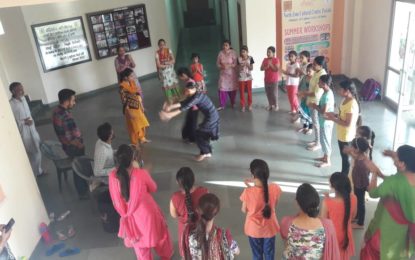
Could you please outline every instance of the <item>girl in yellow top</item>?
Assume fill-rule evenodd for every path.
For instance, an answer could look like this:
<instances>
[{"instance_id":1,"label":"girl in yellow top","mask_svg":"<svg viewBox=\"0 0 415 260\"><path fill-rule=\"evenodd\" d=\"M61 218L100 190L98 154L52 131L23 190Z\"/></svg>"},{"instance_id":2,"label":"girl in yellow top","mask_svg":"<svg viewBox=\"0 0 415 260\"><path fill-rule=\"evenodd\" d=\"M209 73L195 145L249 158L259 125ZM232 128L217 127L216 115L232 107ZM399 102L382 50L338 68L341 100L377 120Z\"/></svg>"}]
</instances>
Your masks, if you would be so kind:
<instances>
[{"instance_id":1,"label":"girl in yellow top","mask_svg":"<svg viewBox=\"0 0 415 260\"><path fill-rule=\"evenodd\" d=\"M321 97L325 91L319 87L319 82L320 76L327 74L326 69L327 66L325 56L318 56L314 58L313 65L314 74L310 80L309 86L309 90L304 92L299 93L300 98L307 97L306 102L307 105L310 109L312 119L312 123L315 133L315 140L307 144L307 150L315 151L321 149L320 140L320 129L318 115L318 111L314 108L314 104L318 105Z\"/></svg>"},{"instance_id":2,"label":"girl in yellow top","mask_svg":"<svg viewBox=\"0 0 415 260\"><path fill-rule=\"evenodd\" d=\"M133 70L128 68L121 72L120 93L121 99L123 106L123 112L125 116L128 130L130 137L131 143L135 145L142 143L146 143L150 141L145 138L146 128L150 125L144 113L144 109L142 105L142 101L141 97L139 93L139 89L136 85Z\"/></svg>"},{"instance_id":3,"label":"girl in yellow top","mask_svg":"<svg viewBox=\"0 0 415 260\"><path fill-rule=\"evenodd\" d=\"M348 154L343 150L346 146L350 145L350 142L355 138L356 130L360 116L360 107L357 96L357 92L355 84L350 80L345 80L340 83L339 95L343 97L343 99L339 107L339 114L331 113L326 113L326 119L331 120L336 124L337 134L338 143L342 160L342 168L341 173L347 175L348 175L350 166Z\"/></svg>"}]
</instances>

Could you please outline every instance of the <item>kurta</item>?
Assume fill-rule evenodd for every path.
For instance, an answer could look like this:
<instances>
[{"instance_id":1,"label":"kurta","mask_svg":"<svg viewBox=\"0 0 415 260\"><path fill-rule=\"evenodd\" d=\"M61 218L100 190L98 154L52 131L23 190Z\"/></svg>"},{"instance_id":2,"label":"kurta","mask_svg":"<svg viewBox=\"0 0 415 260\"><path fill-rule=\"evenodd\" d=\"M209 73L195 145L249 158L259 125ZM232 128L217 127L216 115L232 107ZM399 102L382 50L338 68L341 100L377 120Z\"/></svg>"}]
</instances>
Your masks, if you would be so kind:
<instances>
[{"instance_id":1,"label":"kurta","mask_svg":"<svg viewBox=\"0 0 415 260\"><path fill-rule=\"evenodd\" d=\"M398 173L397 174L386 178L383 183L369 192L370 197L375 198L380 198L374 216L369 225L365 235L366 246L361 250L361 259L389 259L393 260L404 259L408 259L415 254L415 187L410 185L405 175ZM412 239L409 238L412 234Z\"/></svg>"},{"instance_id":2,"label":"kurta","mask_svg":"<svg viewBox=\"0 0 415 260\"><path fill-rule=\"evenodd\" d=\"M217 59L217 65L220 69L219 82L218 81L219 90L222 91L236 91L238 88L238 75L236 67L237 63L237 56L234 50L229 50L226 54L223 50L219 52ZM224 69L220 67L225 65L230 66L235 66L233 67Z\"/></svg>"},{"instance_id":3,"label":"kurta","mask_svg":"<svg viewBox=\"0 0 415 260\"><path fill-rule=\"evenodd\" d=\"M164 239L170 239L167 225L162 212L157 204L154 200L151 194L157 190L157 186L146 170L135 168L131 171L130 180L130 198L126 202L121 193L120 183L116 175L117 168L109 174L109 189L112 201L115 208L121 217L120 222L119 237L124 239L124 242L127 247L133 247L148 248L155 247L158 243Z\"/></svg>"},{"instance_id":4,"label":"kurta","mask_svg":"<svg viewBox=\"0 0 415 260\"><path fill-rule=\"evenodd\" d=\"M10 99L10 105L16 121L25 149L29 157L32 168L36 176L42 173L41 164L40 137L35 127L34 120L31 126L25 124L25 119L29 118L33 120L31 114L28 104L24 96L20 100L15 98Z\"/></svg>"},{"instance_id":5,"label":"kurta","mask_svg":"<svg viewBox=\"0 0 415 260\"><path fill-rule=\"evenodd\" d=\"M166 63L170 61L173 54L171 50L167 48L157 51L155 56L161 65L166 65L166 68L158 68L159 78L162 83L163 90L164 90L167 101L171 103L176 102L180 100L182 96L182 91L178 84L177 76L175 72L173 64L167 65Z\"/></svg>"},{"instance_id":6,"label":"kurta","mask_svg":"<svg viewBox=\"0 0 415 260\"><path fill-rule=\"evenodd\" d=\"M120 84L120 91L121 99L123 106L123 111L125 115L126 119L127 128L130 136L131 143L136 144L145 139L145 128L149 126L149 123L144 113L141 97L138 92L137 86L136 86L134 81L127 82L123 80Z\"/></svg>"}]
</instances>

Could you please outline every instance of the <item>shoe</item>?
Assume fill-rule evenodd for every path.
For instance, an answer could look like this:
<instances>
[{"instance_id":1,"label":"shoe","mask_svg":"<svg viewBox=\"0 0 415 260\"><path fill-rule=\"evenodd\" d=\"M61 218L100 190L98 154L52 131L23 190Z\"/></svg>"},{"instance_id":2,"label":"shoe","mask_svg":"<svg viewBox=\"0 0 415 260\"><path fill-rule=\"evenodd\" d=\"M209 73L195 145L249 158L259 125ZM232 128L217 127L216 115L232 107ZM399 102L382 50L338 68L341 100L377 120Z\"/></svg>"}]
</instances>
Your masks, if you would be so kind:
<instances>
[{"instance_id":1,"label":"shoe","mask_svg":"<svg viewBox=\"0 0 415 260\"><path fill-rule=\"evenodd\" d=\"M71 212L72 211L68 210L67 211L60 215L57 219L58 222L59 220L59 222L64 220Z\"/></svg>"},{"instance_id":2,"label":"shoe","mask_svg":"<svg viewBox=\"0 0 415 260\"><path fill-rule=\"evenodd\" d=\"M307 147L307 150L312 151L316 151L321 149L321 146L317 145L313 146Z\"/></svg>"},{"instance_id":3,"label":"shoe","mask_svg":"<svg viewBox=\"0 0 415 260\"><path fill-rule=\"evenodd\" d=\"M56 233L58 240L63 241L67 240L68 238L64 233L62 230L58 230L60 231L56 231Z\"/></svg>"},{"instance_id":4,"label":"shoe","mask_svg":"<svg viewBox=\"0 0 415 260\"><path fill-rule=\"evenodd\" d=\"M207 153L209 154L201 154L195 157L195 161L200 162L204 160L206 158L210 158L212 156L211 153Z\"/></svg>"},{"instance_id":5,"label":"shoe","mask_svg":"<svg viewBox=\"0 0 415 260\"><path fill-rule=\"evenodd\" d=\"M80 253L80 249L78 248L69 248L63 251L58 255L61 257L65 257L75 255Z\"/></svg>"},{"instance_id":6,"label":"shoe","mask_svg":"<svg viewBox=\"0 0 415 260\"><path fill-rule=\"evenodd\" d=\"M49 248L45 253L46 256L50 256L56 253L61 250L65 247L65 244L63 242L59 242L61 243L58 243Z\"/></svg>"},{"instance_id":7,"label":"shoe","mask_svg":"<svg viewBox=\"0 0 415 260\"><path fill-rule=\"evenodd\" d=\"M217 110L218 111L224 110L224 107L218 107Z\"/></svg>"},{"instance_id":8,"label":"shoe","mask_svg":"<svg viewBox=\"0 0 415 260\"><path fill-rule=\"evenodd\" d=\"M328 162L318 162L320 163L316 163L315 166L319 168L323 168L331 166L332 165Z\"/></svg>"},{"instance_id":9,"label":"shoe","mask_svg":"<svg viewBox=\"0 0 415 260\"><path fill-rule=\"evenodd\" d=\"M306 129L303 133L306 135L311 135L313 132L313 130L311 129Z\"/></svg>"},{"instance_id":10,"label":"shoe","mask_svg":"<svg viewBox=\"0 0 415 260\"><path fill-rule=\"evenodd\" d=\"M70 238L74 237L76 234L76 232L73 226L68 226L68 233L67 237Z\"/></svg>"}]
</instances>

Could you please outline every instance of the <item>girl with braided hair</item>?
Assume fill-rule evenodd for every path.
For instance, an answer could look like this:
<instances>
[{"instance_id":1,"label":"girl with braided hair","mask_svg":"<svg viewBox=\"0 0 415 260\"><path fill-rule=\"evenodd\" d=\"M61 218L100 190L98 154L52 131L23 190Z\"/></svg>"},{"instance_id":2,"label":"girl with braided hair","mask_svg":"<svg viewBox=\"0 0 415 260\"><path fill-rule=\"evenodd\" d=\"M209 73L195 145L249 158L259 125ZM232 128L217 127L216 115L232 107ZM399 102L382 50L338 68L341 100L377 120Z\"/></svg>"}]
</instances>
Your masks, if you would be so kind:
<instances>
[{"instance_id":1,"label":"girl with braided hair","mask_svg":"<svg viewBox=\"0 0 415 260\"><path fill-rule=\"evenodd\" d=\"M146 170L135 167L133 163L134 159L134 151L131 146L124 144L119 146L115 155L117 166L109 175L109 190L114 207L120 216L120 226L118 236L123 239L126 247L133 247L138 260L153 260L152 247L162 260L166 260L171 259L173 252L173 247L167 225L162 212L153 198L151 194L157 191L157 185Z\"/></svg>"},{"instance_id":2,"label":"girl with braided hair","mask_svg":"<svg viewBox=\"0 0 415 260\"><path fill-rule=\"evenodd\" d=\"M234 255L239 255L240 251L237 242L233 239L229 230L218 227L214 224L214 220L220 209L220 201L218 197L211 193L207 193L199 199L197 210L200 217L195 226L193 228L189 225L185 228L182 241L183 241L184 260L230 260L234 259Z\"/></svg>"},{"instance_id":3,"label":"girl with braided hair","mask_svg":"<svg viewBox=\"0 0 415 260\"><path fill-rule=\"evenodd\" d=\"M337 238L339 245L340 256L339 260L348 260L355 254L355 250L352 231L352 219L356 215L357 207L357 199L355 195L351 193L352 188L349 178L339 172L334 172L330 178L330 185L335 193L335 197L333 199L326 194L322 204L322 208L319 217L331 219L335 228Z\"/></svg>"},{"instance_id":4,"label":"girl with braided hair","mask_svg":"<svg viewBox=\"0 0 415 260\"><path fill-rule=\"evenodd\" d=\"M275 259L275 237L280 228L276 216L275 209L282 191L279 185L272 183L268 184L269 170L267 163L260 159L254 159L250 165L250 170L253 177L254 178L245 180L245 183L247 187L240 196L240 200L242 201L242 212L246 214L245 229L244 227L245 233L248 237L254 259ZM250 186L252 182L254 186Z\"/></svg>"},{"instance_id":5,"label":"girl with braided hair","mask_svg":"<svg viewBox=\"0 0 415 260\"><path fill-rule=\"evenodd\" d=\"M183 231L186 225L194 225L199 218L196 210L200 197L205 194L208 193L208 189L204 187L194 185L195 179L194 174L191 168L187 167L183 167L179 169L176 175L176 180L180 188L180 190L174 193L171 198L170 203L170 213L173 218L178 219L178 231L179 251L181 256L184 256L183 248L182 247L183 243L181 242Z\"/></svg>"}]
</instances>

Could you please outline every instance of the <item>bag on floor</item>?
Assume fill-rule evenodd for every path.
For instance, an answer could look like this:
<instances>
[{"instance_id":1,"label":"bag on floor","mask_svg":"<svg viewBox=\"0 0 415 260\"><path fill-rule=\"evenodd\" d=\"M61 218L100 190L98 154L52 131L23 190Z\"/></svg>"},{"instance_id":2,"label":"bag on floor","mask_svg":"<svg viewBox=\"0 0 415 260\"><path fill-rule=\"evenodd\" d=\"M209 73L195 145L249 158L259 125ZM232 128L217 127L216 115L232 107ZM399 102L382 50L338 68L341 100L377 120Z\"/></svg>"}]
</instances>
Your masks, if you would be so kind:
<instances>
[{"instance_id":1,"label":"bag on floor","mask_svg":"<svg viewBox=\"0 0 415 260\"><path fill-rule=\"evenodd\" d=\"M376 100L379 96L381 91L381 87L380 83L373 79L367 79L364 83L361 90L360 95L361 100L366 101L371 101Z\"/></svg>"}]
</instances>

